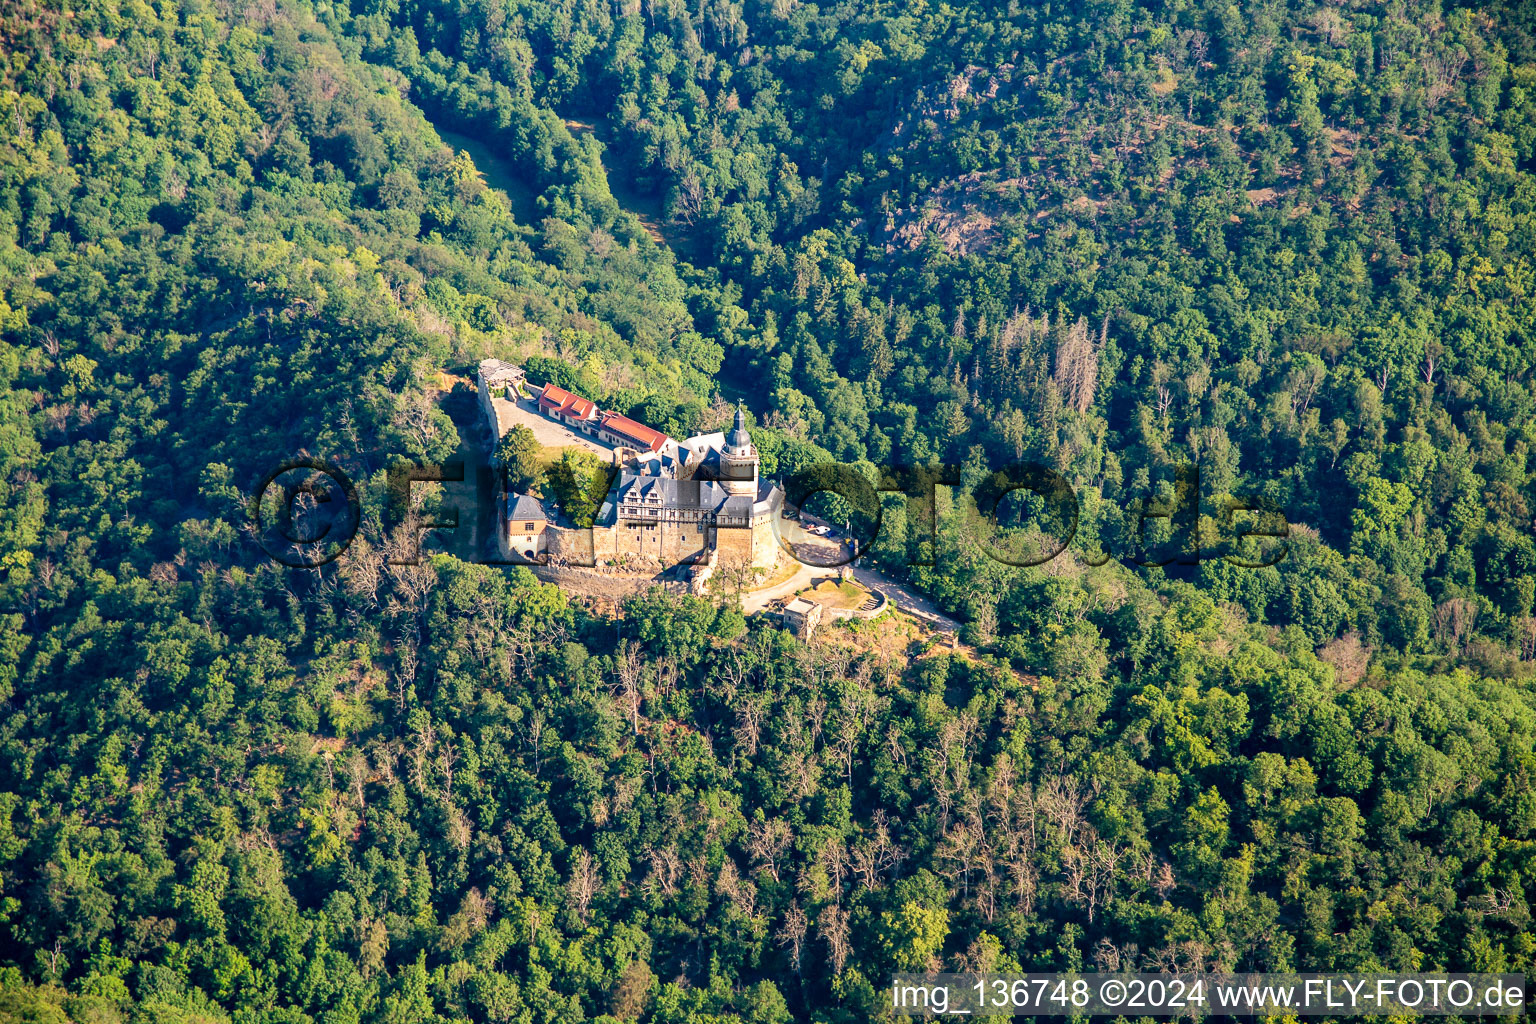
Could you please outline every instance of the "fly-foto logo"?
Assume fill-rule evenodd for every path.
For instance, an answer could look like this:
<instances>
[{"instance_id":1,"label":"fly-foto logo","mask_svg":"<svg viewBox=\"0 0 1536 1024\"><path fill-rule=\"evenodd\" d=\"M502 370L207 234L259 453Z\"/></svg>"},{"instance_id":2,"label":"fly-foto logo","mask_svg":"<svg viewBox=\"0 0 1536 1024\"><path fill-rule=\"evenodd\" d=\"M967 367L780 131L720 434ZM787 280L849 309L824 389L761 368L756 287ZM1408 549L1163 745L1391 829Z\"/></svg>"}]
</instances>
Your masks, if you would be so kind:
<instances>
[{"instance_id":1,"label":"fly-foto logo","mask_svg":"<svg viewBox=\"0 0 1536 1024\"><path fill-rule=\"evenodd\" d=\"M1203 502L1197 465L1175 465L1165 498L1140 498L1127 507L1128 534L1118 546L1101 536L1080 537L1081 506L1076 490L1056 470L1023 461L978 474L955 465L879 466L872 481L867 469L833 462L795 470L784 479L785 507L772 526L781 549L791 558L821 567L843 566L874 550L885 526L888 498L904 501L904 550L911 565L936 565L944 547L952 551L967 543L1002 564L1024 567L1048 564L1077 544L1076 557L1098 566L1114 558L1138 566L1196 565L1213 557L1245 569L1277 565L1288 553L1289 521L1274 504L1257 498L1223 495ZM340 557L362 528L361 495L346 473L335 464L304 456L286 461L260 480L250 506L253 533L263 550L283 565L313 569ZM495 515L505 501L493 469L481 466L474 508L444 507L440 519L412 519L413 534L391 560L399 565L419 562L425 532L465 529L466 513ZM389 470L384 506L390 524L405 523L417 483L465 481L464 462L437 464L400 463ZM843 526L826 544L801 544L812 506L820 506L827 520ZM587 492L611 495L618 468L606 465L598 470ZM940 533L941 487L953 512L949 528ZM883 562L894 560L890 547L880 551ZM569 530L592 530L593 526L571 524Z\"/></svg>"}]
</instances>

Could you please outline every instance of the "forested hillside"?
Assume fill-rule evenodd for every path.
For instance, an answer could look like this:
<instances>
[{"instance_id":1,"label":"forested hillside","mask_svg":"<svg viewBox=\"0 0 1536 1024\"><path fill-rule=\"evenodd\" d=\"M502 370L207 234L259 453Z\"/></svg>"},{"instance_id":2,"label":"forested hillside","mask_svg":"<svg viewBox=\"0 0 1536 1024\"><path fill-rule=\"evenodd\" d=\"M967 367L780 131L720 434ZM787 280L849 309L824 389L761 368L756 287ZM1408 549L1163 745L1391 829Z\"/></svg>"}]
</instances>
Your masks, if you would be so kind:
<instances>
[{"instance_id":1,"label":"forested hillside","mask_svg":"<svg viewBox=\"0 0 1536 1024\"><path fill-rule=\"evenodd\" d=\"M1386 4L1133 7L1129 4L816 6L804 3L608 6L407 2L351 19L367 56L406 73L427 111L495 134L511 152L538 154L517 111L529 102L604 118L614 143L607 159L658 194L746 316L694 303L701 328L725 344L727 371L768 387L766 422L852 462L1045 463L1106 499L1086 510L1082 533L1120 552L1132 548L1133 504L1169 482L1171 464L1199 463L1208 511L1230 492L1270 498L1323 543L1300 546L1287 568L1242 579L1208 570L1205 585L1257 617L1297 623L1319 642L1351 630L1399 649L1430 647L1437 606L1458 599L1477 608L1468 633L1529 650L1535 563L1527 450L1532 440L1533 210L1536 74L1529 8ZM926 580L970 616L990 619L1005 583L974 566ZM882 554L901 565L914 559L899 514L886 523Z\"/></svg>"},{"instance_id":2,"label":"forested hillside","mask_svg":"<svg viewBox=\"0 0 1536 1024\"><path fill-rule=\"evenodd\" d=\"M1536 421L1536 19L1527 5L1126 3L400 2L6 0L0 17L0 1019L122 1021L852 1022L878 1018L891 969L1532 970L1536 876L1536 492L1529 457ZM964 543L965 502L941 491L936 543L920 527L928 510L890 495L874 556L962 618L970 653L925 652L895 626L827 629L810 644L713 602L653 594L599 617L528 574L438 558L390 566L383 479L394 461L445 459L461 442L439 399L453 374L492 354L677 435L718 426L725 399L746 399L769 473L832 457L858 465L955 463L968 485L1005 462L1038 461L1070 479L1082 503L1077 542L1045 567L1010 568ZM252 542L247 501L262 475L295 454L334 460L363 488L364 537L339 561L314 571L277 566ZM1204 534L1218 538L1227 497L1269 502L1293 524L1283 562L1141 567L1137 510L1174 500L1178 465L1199 465ZM445 144L434 124L497 155L494 169Z\"/></svg>"}]
</instances>

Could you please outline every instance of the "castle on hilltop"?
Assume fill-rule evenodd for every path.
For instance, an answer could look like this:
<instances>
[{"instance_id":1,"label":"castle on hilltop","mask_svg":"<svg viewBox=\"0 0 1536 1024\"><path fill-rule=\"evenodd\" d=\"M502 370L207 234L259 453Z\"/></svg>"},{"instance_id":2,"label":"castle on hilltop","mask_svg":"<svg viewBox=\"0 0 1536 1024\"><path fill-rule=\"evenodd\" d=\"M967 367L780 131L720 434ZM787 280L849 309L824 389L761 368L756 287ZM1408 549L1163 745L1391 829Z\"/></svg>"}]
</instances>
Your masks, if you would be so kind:
<instances>
[{"instance_id":1,"label":"castle on hilltop","mask_svg":"<svg viewBox=\"0 0 1536 1024\"><path fill-rule=\"evenodd\" d=\"M517 418L537 413L576 434L606 446L618 473L591 529L591 553L576 552L570 533L531 516L538 503L524 495L507 494L498 541L504 556L533 560L541 555L590 557L600 564L629 565L640 568L694 565L696 576L719 565L767 570L777 565L779 544L774 525L782 509L784 492L777 483L761 479L759 455L747 430L743 410L738 406L731 431L697 435L681 442L554 385L528 386L522 369L498 360L485 360L479 367L479 394L495 440L511 429Z\"/></svg>"}]
</instances>

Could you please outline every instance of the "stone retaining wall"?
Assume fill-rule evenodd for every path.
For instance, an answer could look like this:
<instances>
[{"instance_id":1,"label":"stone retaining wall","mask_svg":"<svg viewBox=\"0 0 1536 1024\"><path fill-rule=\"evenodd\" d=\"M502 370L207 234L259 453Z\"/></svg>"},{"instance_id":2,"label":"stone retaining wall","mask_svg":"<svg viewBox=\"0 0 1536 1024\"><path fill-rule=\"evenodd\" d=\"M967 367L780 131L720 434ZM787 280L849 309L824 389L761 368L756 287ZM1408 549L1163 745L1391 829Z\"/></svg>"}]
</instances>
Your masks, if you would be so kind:
<instances>
[{"instance_id":1,"label":"stone retaining wall","mask_svg":"<svg viewBox=\"0 0 1536 1024\"><path fill-rule=\"evenodd\" d=\"M877 588L866 588L875 596L879 598L879 602L875 608L867 610L863 609L831 608L826 609L833 619L854 619L871 620L885 613L891 606L891 601L885 593Z\"/></svg>"},{"instance_id":2,"label":"stone retaining wall","mask_svg":"<svg viewBox=\"0 0 1536 1024\"><path fill-rule=\"evenodd\" d=\"M574 594L617 601L646 592L654 587L660 587L672 593L685 594L689 591L685 582L603 567L594 568L552 565L535 565L530 567L537 577L546 582L553 583Z\"/></svg>"}]
</instances>

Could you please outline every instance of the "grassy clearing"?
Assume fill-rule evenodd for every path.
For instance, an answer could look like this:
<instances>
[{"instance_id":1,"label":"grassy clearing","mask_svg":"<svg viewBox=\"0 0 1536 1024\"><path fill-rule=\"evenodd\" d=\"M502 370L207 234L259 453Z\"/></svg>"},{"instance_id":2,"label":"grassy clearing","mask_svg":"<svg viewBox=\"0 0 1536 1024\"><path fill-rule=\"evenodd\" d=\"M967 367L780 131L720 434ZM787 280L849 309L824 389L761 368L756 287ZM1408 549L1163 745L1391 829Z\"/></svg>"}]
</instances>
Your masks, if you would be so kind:
<instances>
[{"instance_id":1,"label":"grassy clearing","mask_svg":"<svg viewBox=\"0 0 1536 1024\"><path fill-rule=\"evenodd\" d=\"M807 597L820 603L827 609L856 609L862 606L871 596L870 592L852 581L843 581L825 580L807 593Z\"/></svg>"}]
</instances>

